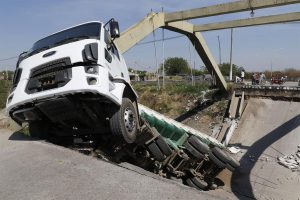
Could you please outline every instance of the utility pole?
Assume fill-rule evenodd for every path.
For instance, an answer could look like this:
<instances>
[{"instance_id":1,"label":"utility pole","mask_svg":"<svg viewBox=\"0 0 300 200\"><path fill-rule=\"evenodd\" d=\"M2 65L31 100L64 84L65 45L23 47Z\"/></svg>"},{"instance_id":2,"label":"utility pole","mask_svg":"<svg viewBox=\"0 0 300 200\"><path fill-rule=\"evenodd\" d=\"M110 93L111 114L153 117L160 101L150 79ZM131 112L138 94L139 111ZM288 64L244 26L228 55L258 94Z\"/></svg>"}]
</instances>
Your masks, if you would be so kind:
<instances>
[{"instance_id":1,"label":"utility pole","mask_svg":"<svg viewBox=\"0 0 300 200\"><path fill-rule=\"evenodd\" d=\"M231 28L231 41L230 56L230 73L229 78L231 82L232 80L232 58L233 44L233 28Z\"/></svg>"},{"instance_id":2,"label":"utility pole","mask_svg":"<svg viewBox=\"0 0 300 200\"><path fill-rule=\"evenodd\" d=\"M218 37L219 51L219 65L223 64L222 63L221 56L221 47L219 35L218 35L217 39Z\"/></svg>"},{"instance_id":3,"label":"utility pole","mask_svg":"<svg viewBox=\"0 0 300 200\"><path fill-rule=\"evenodd\" d=\"M271 62L271 79L272 77L272 67L273 69L272 64L272 59Z\"/></svg>"},{"instance_id":4,"label":"utility pole","mask_svg":"<svg viewBox=\"0 0 300 200\"><path fill-rule=\"evenodd\" d=\"M162 55L163 59L162 68L162 74L163 78L162 82L163 80L162 86L164 90L165 86L165 53L164 38L164 30L162 27ZM162 12L164 12L163 6L162 8Z\"/></svg>"},{"instance_id":5,"label":"utility pole","mask_svg":"<svg viewBox=\"0 0 300 200\"><path fill-rule=\"evenodd\" d=\"M8 72L7 65L5 69L6 71L6 80L8 80Z\"/></svg>"},{"instance_id":6,"label":"utility pole","mask_svg":"<svg viewBox=\"0 0 300 200\"><path fill-rule=\"evenodd\" d=\"M190 42L188 43L189 47L188 45L189 49L189 64L191 75L191 83L193 87L194 84L194 79L193 74L192 61L191 50L191 46Z\"/></svg>"}]
</instances>

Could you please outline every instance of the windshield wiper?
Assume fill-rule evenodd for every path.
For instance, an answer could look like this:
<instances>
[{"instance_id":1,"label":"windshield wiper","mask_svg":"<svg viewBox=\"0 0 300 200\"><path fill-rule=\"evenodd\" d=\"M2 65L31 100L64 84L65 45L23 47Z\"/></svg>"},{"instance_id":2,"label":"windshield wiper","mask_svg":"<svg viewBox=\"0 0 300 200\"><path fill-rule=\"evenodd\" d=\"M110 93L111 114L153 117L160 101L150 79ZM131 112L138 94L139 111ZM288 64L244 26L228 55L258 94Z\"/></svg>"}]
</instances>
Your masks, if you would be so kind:
<instances>
[{"instance_id":1,"label":"windshield wiper","mask_svg":"<svg viewBox=\"0 0 300 200\"><path fill-rule=\"evenodd\" d=\"M87 36L76 36L78 37L73 37L64 39L58 42L57 42L54 44L55 46L64 44L76 41L83 39L87 39L91 37Z\"/></svg>"}]
</instances>

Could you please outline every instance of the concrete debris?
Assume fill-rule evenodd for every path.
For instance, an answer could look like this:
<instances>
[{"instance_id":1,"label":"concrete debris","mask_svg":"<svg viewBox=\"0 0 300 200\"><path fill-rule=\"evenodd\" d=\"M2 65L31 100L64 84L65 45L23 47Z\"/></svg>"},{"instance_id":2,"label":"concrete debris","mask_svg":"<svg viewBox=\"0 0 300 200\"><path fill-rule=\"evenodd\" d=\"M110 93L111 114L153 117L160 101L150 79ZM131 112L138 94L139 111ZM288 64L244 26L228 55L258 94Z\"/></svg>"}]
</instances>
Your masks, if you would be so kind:
<instances>
[{"instance_id":1,"label":"concrete debris","mask_svg":"<svg viewBox=\"0 0 300 200\"><path fill-rule=\"evenodd\" d=\"M298 147L297 152L294 154L282 156L277 158L279 164L280 164L293 171L300 171L300 145L296 146Z\"/></svg>"},{"instance_id":2,"label":"concrete debris","mask_svg":"<svg viewBox=\"0 0 300 200\"><path fill-rule=\"evenodd\" d=\"M229 147L228 149L231 153L236 154L240 152L242 150L238 147L231 146L233 147Z\"/></svg>"}]
</instances>

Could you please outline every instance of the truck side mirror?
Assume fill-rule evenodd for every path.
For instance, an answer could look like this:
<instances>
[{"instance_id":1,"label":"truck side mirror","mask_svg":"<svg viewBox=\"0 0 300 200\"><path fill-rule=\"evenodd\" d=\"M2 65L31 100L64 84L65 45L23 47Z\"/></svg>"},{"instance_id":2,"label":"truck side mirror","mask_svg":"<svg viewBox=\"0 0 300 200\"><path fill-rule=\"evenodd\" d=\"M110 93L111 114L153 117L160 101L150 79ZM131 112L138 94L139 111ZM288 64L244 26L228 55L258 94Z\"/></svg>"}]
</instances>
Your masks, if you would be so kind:
<instances>
[{"instance_id":1,"label":"truck side mirror","mask_svg":"<svg viewBox=\"0 0 300 200\"><path fill-rule=\"evenodd\" d=\"M116 38L120 37L120 35L119 26L117 21L111 21L110 24L110 34L112 38Z\"/></svg>"}]
</instances>

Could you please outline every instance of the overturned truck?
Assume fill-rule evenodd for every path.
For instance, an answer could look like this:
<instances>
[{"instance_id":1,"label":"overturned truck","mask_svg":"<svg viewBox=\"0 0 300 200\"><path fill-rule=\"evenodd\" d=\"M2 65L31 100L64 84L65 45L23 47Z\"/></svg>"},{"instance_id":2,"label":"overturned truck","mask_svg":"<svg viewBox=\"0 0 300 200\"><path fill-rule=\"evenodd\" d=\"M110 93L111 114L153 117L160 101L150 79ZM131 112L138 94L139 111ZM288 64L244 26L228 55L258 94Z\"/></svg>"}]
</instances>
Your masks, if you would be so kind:
<instances>
[{"instance_id":1,"label":"overturned truck","mask_svg":"<svg viewBox=\"0 0 300 200\"><path fill-rule=\"evenodd\" d=\"M18 60L11 90L7 100L7 112L13 120L20 124L28 123L31 136L42 138L53 136L57 137L66 136L84 137L88 135L96 135L103 139L112 141L111 149L115 152L125 152L137 161L138 165L151 170L163 176L181 178L188 185L204 191L215 187L214 180L220 171L226 168L232 171L239 166L238 162L230 156L223 145L216 140L181 124L137 103L137 95L131 85L125 60L115 44L114 39L120 36L118 24L113 18L108 23L92 22L78 25L53 34L36 42L30 50L21 54Z\"/></svg>"}]
</instances>

